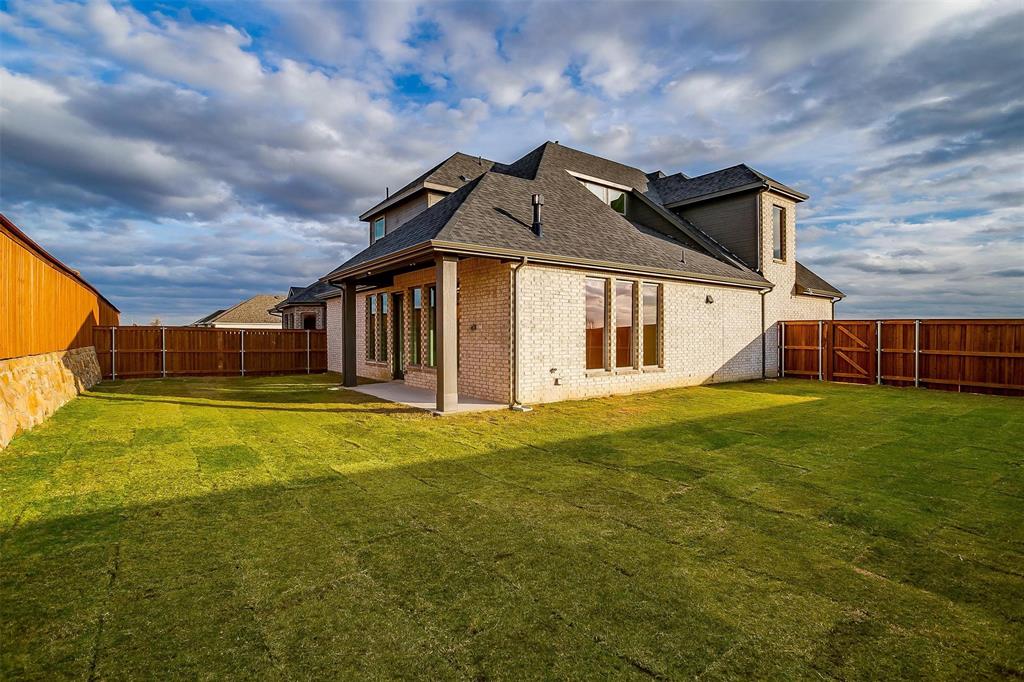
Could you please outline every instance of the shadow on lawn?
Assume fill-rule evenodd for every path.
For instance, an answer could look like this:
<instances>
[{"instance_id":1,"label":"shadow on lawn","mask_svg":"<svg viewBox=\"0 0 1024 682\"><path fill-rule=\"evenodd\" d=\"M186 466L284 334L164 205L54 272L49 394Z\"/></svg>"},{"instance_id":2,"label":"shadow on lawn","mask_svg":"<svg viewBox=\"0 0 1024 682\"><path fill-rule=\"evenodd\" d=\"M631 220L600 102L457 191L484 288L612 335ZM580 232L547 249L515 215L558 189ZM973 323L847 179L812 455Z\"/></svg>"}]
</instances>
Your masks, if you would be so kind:
<instances>
[{"instance_id":1,"label":"shadow on lawn","mask_svg":"<svg viewBox=\"0 0 1024 682\"><path fill-rule=\"evenodd\" d=\"M152 394L121 393L115 394L103 394L94 390L82 395L82 400L94 399L121 402L135 402L161 404L170 404L194 407L203 407L219 409L258 411L274 411L308 413L336 413L355 412L367 414L395 415L402 414L427 414L424 410L397 404L393 407L384 407L376 408L361 406L372 404L391 404L379 399L371 398L354 404L334 403L336 407L287 407L273 406L239 397L232 399L240 403L251 402L256 404L228 404L224 398L220 402L210 401L204 396L198 396L193 400L176 399L152 396ZM264 402L280 405L281 400ZM325 405L322 401L315 405ZM345 391L354 394L357 392Z\"/></svg>"},{"instance_id":2,"label":"shadow on lawn","mask_svg":"<svg viewBox=\"0 0 1024 682\"><path fill-rule=\"evenodd\" d=\"M854 454L832 479L808 478L814 443L854 436L858 426L810 419L826 400L759 406L729 414L616 430L548 442L544 430L516 433L530 444L495 446L472 430L478 422L455 418L430 435L411 431L379 453L345 446L341 438L317 450L317 459L273 461L292 477L272 484L251 482L266 470L262 457L213 459L216 449L196 449L196 469L125 481L123 490L96 490L77 499L46 499L35 518L6 532L0 554L3 677L255 677L280 676L495 677L516 670L521 677L608 677L643 671L654 676L693 677L713 667L735 677L907 677L923 670L1020 676L1019 662L1002 664L997 653L1013 635L1021 580L941 552L930 544L937 528L962 507L905 509L906 499L879 506L864 478L834 479L860 464ZM356 411L372 397L339 391L338 408L314 412ZM142 393L102 393L106 400L146 400ZM992 639L978 639L982 626L964 619L977 610ZM894 446L888 456L906 467L909 454ZM925 478L933 467L923 458L910 464ZM951 427L944 443L971 440ZM949 486L965 505L976 495ZM132 503L147 493L171 499ZM200 484L217 492L178 493ZM544 421L541 411L518 419ZM836 451L823 466L844 458Z\"/></svg>"}]
</instances>

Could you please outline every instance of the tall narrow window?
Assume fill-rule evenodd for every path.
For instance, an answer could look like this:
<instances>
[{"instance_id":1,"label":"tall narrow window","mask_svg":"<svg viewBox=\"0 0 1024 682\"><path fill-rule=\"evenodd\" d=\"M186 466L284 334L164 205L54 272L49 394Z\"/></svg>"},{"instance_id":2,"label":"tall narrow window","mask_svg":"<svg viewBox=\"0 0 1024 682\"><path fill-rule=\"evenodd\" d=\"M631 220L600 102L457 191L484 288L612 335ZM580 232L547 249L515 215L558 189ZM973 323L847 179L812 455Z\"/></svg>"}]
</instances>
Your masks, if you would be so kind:
<instances>
[{"instance_id":1,"label":"tall narrow window","mask_svg":"<svg viewBox=\"0 0 1024 682\"><path fill-rule=\"evenodd\" d=\"M606 365L606 339L605 326L606 304L606 281L601 279L593 279L587 278L585 282L586 326L585 348L586 352L586 369L603 369Z\"/></svg>"},{"instance_id":2,"label":"tall narrow window","mask_svg":"<svg viewBox=\"0 0 1024 682\"><path fill-rule=\"evenodd\" d=\"M380 352L378 357L380 361L387 361L388 357L388 326L389 322L388 305L389 294L380 294L379 312L380 324L379 334L380 342Z\"/></svg>"},{"instance_id":3,"label":"tall narrow window","mask_svg":"<svg viewBox=\"0 0 1024 682\"><path fill-rule=\"evenodd\" d=\"M422 300L422 289L418 287L412 290L412 309L410 317L410 364L418 366L421 362L421 344Z\"/></svg>"},{"instance_id":4,"label":"tall narrow window","mask_svg":"<svg viewBox=\"0 0 1024 682\"><path fill-rule=\"evenodd\" d=\"M428 334L427 338L428 348L428 366L432 367L436 367L436 287L432 286L428 288L427 305L427 318Z\"/></svg>"},{"instance_id":5,"label":"tall narrow window","mask_svg":"<svg viewBox=\"0 0 1024 682\"><path fill-rule=\"evenodd\" d=\"M377 344L376 339L377 323L377 297L372 295L366 298L367 313L366 332L366 356L368 360L376 360Z\"/></svg>"},{"instance_id":6,"label":"tall narrow window","mask_svg":"<svg viewBox=\"0 0 1024 682\"><path fill-rule=\"evenodd\" d=\"M587 188L591 192L614 210L621 214L625 213L626 196L623 191L595 183L583 181L581 181Z\"/></svg>"},{"instance_id":7,"label":"tall narrow window","mask_svg":"<svg viewBox=\"0 0 1024 682\"><path fill-rule=\"evenodd\" d=\"M785 209L779 206L773 206L773 257L777 260L784 260L784 255L785 216Z\"/></svg>"},{"instance_id":8,"label":"tall narrow window","mask_svg":"<svg viewBox=\"0 0 1024 682\"><path fill-rule=\"evenodd\" d=\"M373 221L373 241L377 241L379 239L384 236L384 216L382 216Z\"/></svg>"},{"instance_id":9,"label":"tall narrow window","mask_svg":"<svg viewBox=\"0 0 1024 682\"><path fill-rule=\"evenodd\" d=\"M618 281L615 284L615 319L616 341L616 367L632 367L634 363L634 334L635 320L633 303L636 286L636 282Z\"/></svg>"},{"instance_id":10,"label":"tall narrow window","mask_svg":"<svg viewBox=\"0 0 1024 682\"><path fill-rule=\"evenodd\" d=\"M643 284L643 310L642 314L643 328L643 366L659 366L660 347L661 339L659 314L661 291L661 285L655 284Z\"/></svg>"}]
</instances>

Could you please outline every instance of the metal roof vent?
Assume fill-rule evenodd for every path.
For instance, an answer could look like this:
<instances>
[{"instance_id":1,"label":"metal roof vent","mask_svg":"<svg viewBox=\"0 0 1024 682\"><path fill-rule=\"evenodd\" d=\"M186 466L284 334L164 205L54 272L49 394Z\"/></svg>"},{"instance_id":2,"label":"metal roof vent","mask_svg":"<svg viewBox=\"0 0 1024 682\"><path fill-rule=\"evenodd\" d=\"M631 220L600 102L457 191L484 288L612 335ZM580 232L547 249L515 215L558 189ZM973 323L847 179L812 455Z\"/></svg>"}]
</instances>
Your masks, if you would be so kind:
<instances>
[{"instance_id":1,"label":"metal roof vent","mask_svg":"<svg viewBox=\"0 0 1024 682\"><path fill-rule=\"evenodd\" d=\"M541 206L542 208L544 202L543 195L539 194L532 194L533 220L532 230L536 236L541 237L542 233Z\"/></svg>"}]
</instances>

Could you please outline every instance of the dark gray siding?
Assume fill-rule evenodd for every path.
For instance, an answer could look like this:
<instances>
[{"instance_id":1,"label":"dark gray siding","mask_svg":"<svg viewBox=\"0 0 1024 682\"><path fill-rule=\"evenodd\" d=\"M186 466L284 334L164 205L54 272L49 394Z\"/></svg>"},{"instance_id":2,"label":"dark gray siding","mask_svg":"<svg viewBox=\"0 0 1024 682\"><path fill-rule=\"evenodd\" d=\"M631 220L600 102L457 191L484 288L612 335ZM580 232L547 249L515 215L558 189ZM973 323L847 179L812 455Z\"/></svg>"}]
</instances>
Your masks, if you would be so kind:
<instances>
[{"instance_id":1,"label":"dark gray siding","mask_svg":"<svg viewBox=\"0 0 1024 682\"><path fill-rule=\"evenodd\" d=\"M758 230L757 193L753 191L672 209L678 214L687 219L742 259L752 269L758 269Z\"/></svg>"}]
</instances>

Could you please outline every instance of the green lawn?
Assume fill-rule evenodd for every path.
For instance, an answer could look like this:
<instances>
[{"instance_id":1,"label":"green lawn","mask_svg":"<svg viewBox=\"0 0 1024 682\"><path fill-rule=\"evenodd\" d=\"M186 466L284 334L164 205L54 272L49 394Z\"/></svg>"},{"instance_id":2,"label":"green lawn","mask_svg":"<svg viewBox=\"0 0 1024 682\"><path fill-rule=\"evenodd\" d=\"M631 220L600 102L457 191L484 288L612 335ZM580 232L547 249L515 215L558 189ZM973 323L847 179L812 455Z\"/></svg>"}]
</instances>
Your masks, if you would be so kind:
<instances>
[{"instance_id":1,"label":"green lawn","mask_svg":"<svg viewBox=\"0 0 1024 682\"><path fill-rule=\"evenodd\" d=\"M0 632L1 678L493 678L915 678L1020 677L1024 672L1024 399L793 381L720 385L541 407L529 414L495 412L441 419L329 386L336 377L253 378L102 383L0 453Z\"/></svg>"}]
</instances>

